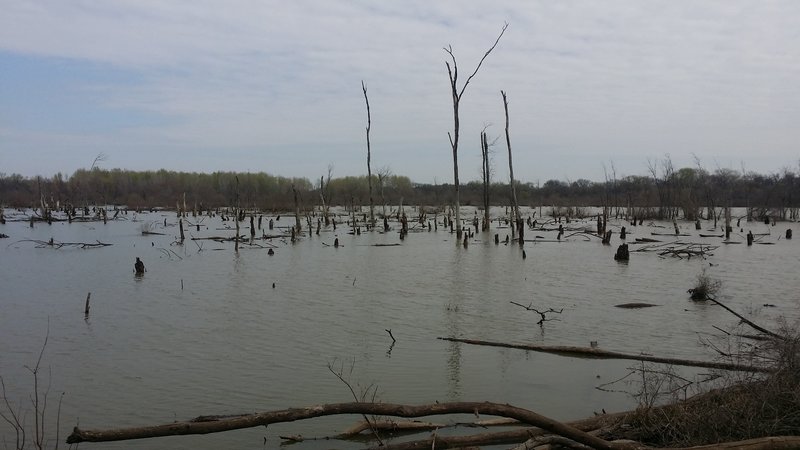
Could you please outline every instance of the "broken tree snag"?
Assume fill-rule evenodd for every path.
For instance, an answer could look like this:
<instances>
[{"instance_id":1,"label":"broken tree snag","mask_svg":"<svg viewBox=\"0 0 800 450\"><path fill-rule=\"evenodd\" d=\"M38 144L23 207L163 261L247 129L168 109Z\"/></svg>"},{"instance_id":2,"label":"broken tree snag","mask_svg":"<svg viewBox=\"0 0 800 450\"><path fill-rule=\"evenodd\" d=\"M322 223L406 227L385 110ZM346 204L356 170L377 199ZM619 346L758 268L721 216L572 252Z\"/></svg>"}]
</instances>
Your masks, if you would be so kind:
<instances>
[{"instance_id":1,"label":"broken tree snag","mask_svg":"<svg viewBox=\"0 0 800 450\"><path fill-rule=\"evenodd\" d=\"M556 354L563 356L604 359L621 359L678 365L690 367L696 367L713 368L725 370L749 372L771 372L770 368L735 364L731 363L699 361L643 355L621 353L594 348L561 346L546 346L530 344L515 344L492 341L487 341L457 338L438 337L437 339L453 342L457 342L475 345L491 346L505 348L510 348Z\"/></svg>"},{"instance_id":2,"label":"broken tree snag","mask_svg":"<svg viewBox=\"0 0 800 450\"><path fill-rule=\"evenodd\" d=\"M610 450L616 448L608 442L564 423L556 421L532 411L509 405L485 402L436 403L416 406L384 403L356 403L327 404L308 407L265 412L224 418L214 417L199 417L193 420L153 426L103 430L82 430L76 427L67 439L67 443L116 441L178 435L205 434L307 419L324 416L348 414L365 414L401 417L416 417L451 414L491 415L512 418L597 449Z\"/></svg>"},{"instance_id":3,"label":"broken tree snag","mask_svg":"<svg viewBox=\"0 0 800 450\"><path fill-rule=\"evenodd\" d=\"M617 261L629 261L630 257L628 246L628 244L621 244L618 248L614 258Z\"/></svg>"},{"instance_id":4,"label":"broken tree snag","mask_svg":"<svg viewBox=\"0 0 800 450\"><path fill-rule=\"evenodd\" d=\"M375 225L374 208L372 184L371 169L371 152L370 139L371 119L370 108L368 98L366 85L362 79L362 88L365 99L367 112L366 140L367 144L367 158L368 180L368 185L370 208L370 217L369 228L372 229Z\"/></svg>"},{"instance_id":5,"label":"broken tree snag","mask_svg":"<svg viewBox=\"0 0 800 450\"><path fill-rule=\"evenodd\" d=\"M299 208L298 195L294 183L292 183L291 187L293 194L295 214L295 220L296 222L295 229L298 234L300 233L302 228L301 225L300 212Z\"/></svg>"},{"instance_id":6,"label":"broken tree snag","mask_svg":"<svg viewBox=\"0 0 800 450\"><path fill-rule=\"evenodd\" d=\"M507 145L509 165L511 196L512 205L514 216L514 222L519 225L518 227L520 231L520 243L522 246L523 238L523 233L521 224L522 220L520 214L516 195L514 174L513 169L512 154L509 130L509 119L507 95L506 95L505 91L501 90L501 95L503 100L505 116L505 136ZM505 31L505 26L503 30Z\"/></svg>"}]
</instances>

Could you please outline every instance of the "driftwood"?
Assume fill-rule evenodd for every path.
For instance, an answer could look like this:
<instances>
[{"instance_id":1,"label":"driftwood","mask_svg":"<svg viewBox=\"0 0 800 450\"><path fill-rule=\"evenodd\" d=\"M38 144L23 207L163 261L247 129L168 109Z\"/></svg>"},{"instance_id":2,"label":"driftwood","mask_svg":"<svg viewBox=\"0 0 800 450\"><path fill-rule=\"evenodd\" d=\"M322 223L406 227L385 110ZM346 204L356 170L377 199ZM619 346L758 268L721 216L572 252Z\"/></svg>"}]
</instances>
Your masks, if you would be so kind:
<instances>
[{"instance_id":1,"label":"driftwood","mask_svg":"<svg viewBox=\"0 0 800 450\"><path fill-rule=\"evenodd\" d=\"M771 372L769 368L736 364L732 363L700 361L661 357L639 354L628 354L592 348L563 346L547 346L528 344L515 344L499 342L456 338L438 337L437 339L454 342L459 342L468 344L509 348L557 354L564 356L603 359L619 359L643 361L684 366L711 368L725 370L751 372Z\"/></svg>"},{"instance_id":2,"label":"driftwood","mask_svg":"<svg viewBox=\"0 0 800 450\"><path fill-rule=\"evenodd\" d=\"M99 248L113 245L114 244L104 243L98 240L94 243L74 242L59 242L52 239L48 241L27 239L18 241L16 243L25 242L33 242L36 244L36 248L40 248L51 247L55 249L59 249L65 247L75 247L83 249Z\"/></svg>"},{"instance_id":3,"label":"driftwood","mask_svg":"<svg viewBox=\"0 0 800 450\"><path fill-rule=\"evenodd\" d=\"M716 250L719 246L713 246L708 244L687 242L673 241L674 242L656 244L643 246L633 251L638 252L657 252L659 256L673 256L682 259L685 257L690 258L693 256L704 258L711 255L712 251ZM650 242L648 241L641 241L637 239L637 242Z\"/></svg>"},{"instance_id":4,"label":"driftwood","mask_svg":"<svg viewBox=\"0 0 800 450\"><path fill-rule=\"evenodd\" d=\"M484 402L439 403L415 406L381 403L355 403L326 404L308 407L265 412L212 420L205 417L183 422L176 422L161 425L107 430L82 430L76 427L67 439L67 443L116 441L178 435L205 434L306 419L330 415L351 414L365 414L400 417L417 417L448 414L459 414L492 415L513 418L597 449L610 450L616 448L608 442L565 424L546 417L532 411L508 405Z\"/></svg>"},{"instance_id":5,"label":"driftwood","mask_svg":"<svg viewBox=\"0 0 800 450\"><path fill-rule=\"evenodd\" d=\"M525 427L512 430L493 432L485 432L478 434L462 436L443 436L435 434L420 440L397 443L371 449L372 450L427 450L433 448L440 449L509 444L515 444L534 438L544 436L547 432L541 428L531 427ZM584 432L595 434L600 430L608 428L615 425L631 412L623 412L623 413L605 414L566 423L568 425ZM505 425L525 425L518 422L513 423L506 422Z\"/></svg>"}]
</instances>

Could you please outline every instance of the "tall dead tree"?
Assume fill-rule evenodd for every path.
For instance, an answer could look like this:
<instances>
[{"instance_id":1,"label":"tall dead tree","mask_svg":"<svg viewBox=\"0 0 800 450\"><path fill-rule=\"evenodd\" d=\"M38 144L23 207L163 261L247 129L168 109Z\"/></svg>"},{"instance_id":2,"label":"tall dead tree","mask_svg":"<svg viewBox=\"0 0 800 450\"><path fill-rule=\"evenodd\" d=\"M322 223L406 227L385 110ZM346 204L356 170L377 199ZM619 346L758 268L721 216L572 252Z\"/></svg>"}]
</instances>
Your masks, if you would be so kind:
<instances>
[{"instance_id":1,"label":"tall dead tree","mask_svg":"<svg viewBox=\"0 0 800 450\"><path fill-rule=\"evenodd\" d=\"M367 116L366 136L367 150L368 187L369 193L370 221L370 227L374 228L375 224L373 194L371 172L371 154L370 137L371 121L370 108L367 93L367 89L363 80L361 82L366 104Z\"/></svg>"},{"instance_id":2,"label":"tall dead tree","mask_svg":"<svg viewBox=\"0 0 800 450\"><path fill-rule=\"evenodd\" d=\"M518 230L519 230L520 243L523 243L523 222L521 217L517 200L513 168L512 153L509 130L509 118L507 97L505 91L500 90L503 99L505 115L505 136L507 145L510 176L511 194L512 207L514 212L514 221Z\"/></svg>"},{"instance_id":3,"label":"tall dead tree","mask_svg":"<svg viewBox=\"0 0 800 450\"><path fill-rule=\"evenodd\" d=\"M488 231L490 227L490 180L491 172L489 162L489 145L485 127L481 134L482 173L483 191L484 217L481 229L484 231Z\"/></svg>"},{"instance_id":4,"label":"tall dead tree","mask_svg":"<svg viewBox=\"0 0 800 450\"><path fill-rule=\"evenodd\" d=\"M239 224L239 181L238 176L235 177L236 185L235 210L234 209L235 215L235 228L236 232L235 241L235 253L239 254L238 253L239 245L239 235L240 231Z\"/></svg>"},{"instance_id":5,"label":"tall dead tree","mask_svg":"<svg viewBox=\"0 0 800 450\"><path fill-rule=\"evenodd\" d=\"M454 129L452 133L448 132L454 163L454 180L456 233L457 235L456 244L460 243L461 232L460 209L459 191L458 160L459 129L460 125L459 116L459 108L462 97L468 85L477 73L484 61L494 49L508 27L508 23L505 23L500 33L493 44L485 53L474 70L459 90L458 83L458 72L456 59L451 46L445 47L444 49L450 57L451 61L446 61L446 65L450 82L453 105L454 123Z\"/></svg>"}]
</instances>

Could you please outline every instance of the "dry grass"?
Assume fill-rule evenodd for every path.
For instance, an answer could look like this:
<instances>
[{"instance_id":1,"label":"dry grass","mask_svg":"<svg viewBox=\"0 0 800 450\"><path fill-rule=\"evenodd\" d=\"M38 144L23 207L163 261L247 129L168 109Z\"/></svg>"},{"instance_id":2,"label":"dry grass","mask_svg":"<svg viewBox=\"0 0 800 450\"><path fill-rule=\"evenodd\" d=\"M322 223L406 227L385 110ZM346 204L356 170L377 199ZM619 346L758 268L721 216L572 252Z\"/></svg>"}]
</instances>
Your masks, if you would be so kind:
<instances>
[{"instance_id":1,"label":"dry grass","mask_svg":"<svg viewBox=\"0 0 800 450\"><path fill-rule=\"evenodd\" d=\"M800 335L784 326L781 334L784 338L772 338L752 347L750 354L753 361L769 361L775 372L764 374L721 373L717 381L718 387L708 392L661 407L655 407L652 402L641 405L634 414L627 417L622 428L624 437L658 447L685 447L771 436L800 435ZM650 374L653 379L663 378L666 374ZM663 382L658 386L668 386L671 382ZM647 398L652 398L652 391Z\"/></svg>"}]
</instances>

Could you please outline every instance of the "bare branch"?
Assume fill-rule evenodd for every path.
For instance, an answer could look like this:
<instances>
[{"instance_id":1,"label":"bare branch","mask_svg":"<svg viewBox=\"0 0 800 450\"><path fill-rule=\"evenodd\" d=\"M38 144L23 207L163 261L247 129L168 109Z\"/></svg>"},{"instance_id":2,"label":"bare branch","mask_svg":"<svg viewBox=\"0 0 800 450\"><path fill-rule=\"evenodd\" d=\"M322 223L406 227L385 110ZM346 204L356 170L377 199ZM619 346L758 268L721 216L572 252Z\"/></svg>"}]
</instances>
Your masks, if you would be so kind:
<instances>
[{"instance_id":1,"label":"bare branch","mask_svg":"<svg viewBox=\"0 0 800 450\"><path fill-rule=\"evenodd\" d=\"M500 33L496 39L494 43L486 52L479 62L472 74L468 77L459 94L458 95L459 99L463 94L467 86L475 75L476 75L481 66L484 61L497 45L499 41L508 27L510 25L506 22L502 28ZM451 55L452 57L452 52L449 52Z\"/></svg>"}]
</instances>

